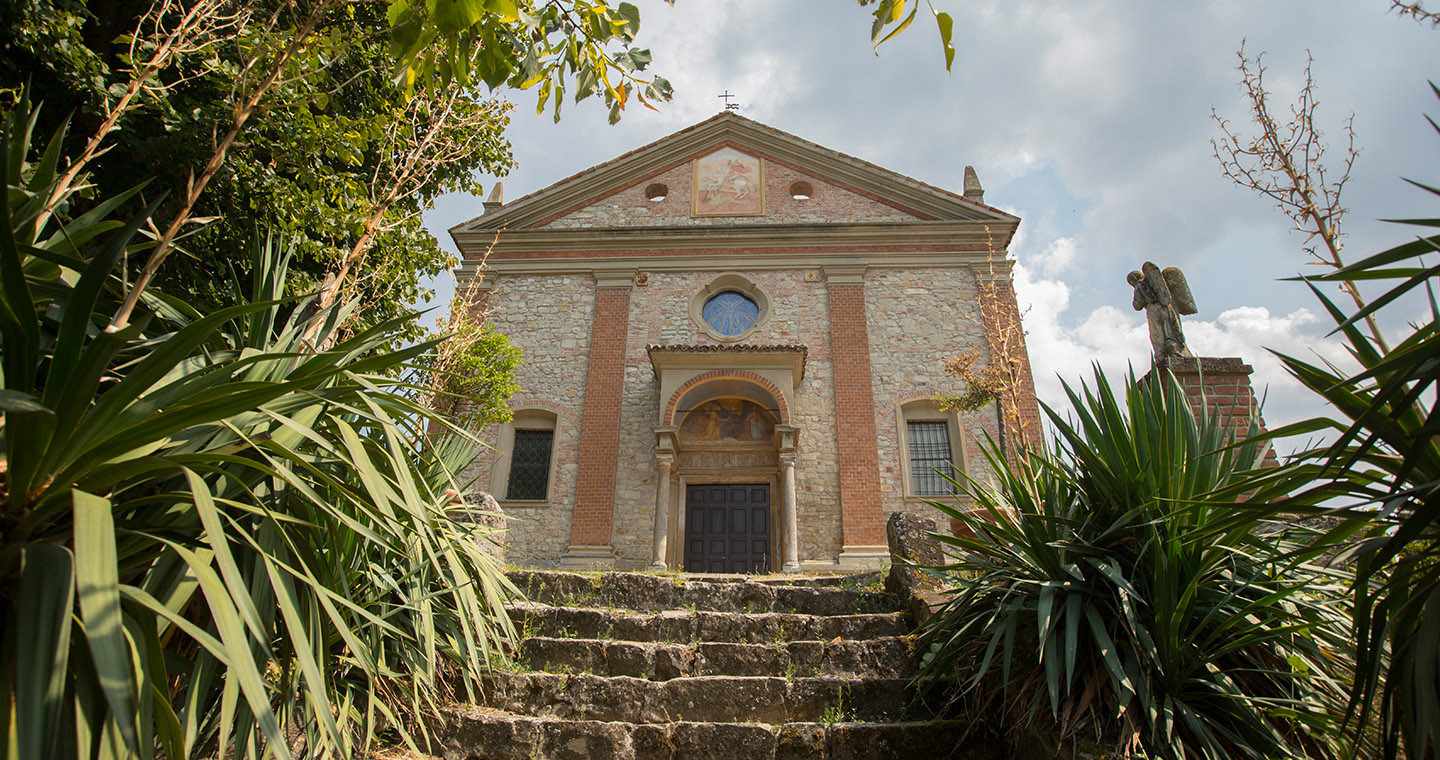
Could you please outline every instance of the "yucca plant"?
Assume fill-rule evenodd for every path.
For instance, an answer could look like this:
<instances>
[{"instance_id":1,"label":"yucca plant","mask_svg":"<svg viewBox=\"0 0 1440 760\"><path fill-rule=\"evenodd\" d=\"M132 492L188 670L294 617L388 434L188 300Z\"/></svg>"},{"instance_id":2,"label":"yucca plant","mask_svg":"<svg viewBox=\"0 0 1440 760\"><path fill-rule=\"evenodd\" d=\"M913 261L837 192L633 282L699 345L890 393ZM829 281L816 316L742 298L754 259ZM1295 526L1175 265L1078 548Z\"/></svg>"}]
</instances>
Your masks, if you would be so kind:
<instances>
[{"instance_id":1,"label":"yucca plant","mask_svg":"<svg viewBox=\"0 0 1440 760\"><path fill-rule=\"evenodd\" d=\"M1323 540L1346 546L1338 561L1351 563L1355 571L1354 596L1359 658L1352 712L1353 726L1367 726L1376 714L1383 729L1384 757L1433 758L1440 749L1440 400L1436 400L1440 382L1440 308L1433 290L1440 266L1426 259L1440 253L1440 218L1396 220L1417 229L1415 239L1320 276L1307 278L1307 284L1335 323L1360 369L1353 371L1318 366L1291 356L1279 355L1289 371L1334 410L1334 416L1307 421L1275 431L1274 436L1330 432L1331 443L1297 454L1304 463L1300 477L1291 481L1292 497L1269 506L1251 504L1250 511L1263 515L1279 510L1313 512L1341 519L1339 526ZM1368 317L1406 303L1429 307L1404 340L1388 348L1360 328ZM1353 314L1339 308L1322 287L1326 283L1385 284L1387 289ZM1429 194L1440 195L1437 187L1411 182Z\"/></svg>"},{"instance_id":2,"label":"yucca plant","mask_svg":"<svg viewBox=\"0 0 1440 760\"><path fill-rule=\"evenodd\" d=\"M984 514L935 503L974 534L941 537L953 562L936 569L956 586L953 596L920 630L926 650L920 683L947 695L951 703L1015 726L1027 725L1093 740L1122 752L1169 758L1339 757L1343 746L1336 734L1350 672L1348 609L1340 580L1311 562L1318 551L1255 519L1236 523L1228 505L1243 497L1258 498L1249 474L1264 461L1263 443L1235 441L1231 421L1193 412L1184 392L1168 372L1154 372L1142 382L1130 377L1120 398L1097 369L1094 388L1066 389L1075 413L1070 420L1046 408L1057 435L1053 452L1032 452L1016 463L987 450L993 480L957 483Z\"/></svg>"},{"instance_id":3,"label":"yucca plant","mask_svg":"<svg viewBox=\"0 0 1440 760\"><path fill-rule=\"evenodd\" d=\"M0 237L0 319L3 427L0 605L4 635L0 677L9 709L0 710L10 741L0 745L0 758L355 757L384 729L415 745L426 713L457 684L466 689L513 633L502 605L514 590L481 545L483 529L448 512L477 442L452 429L426 435L431 416L400 375L434 343L383 352L401 325L392 321L346 337L335 334L351 304L313 311L283 297L287 256L275 239L256 244L250 296L237 306L202 315L174 295L146 293L145 309L120 330L108 328L123 290L121 259L146 247L141 231L154 205L121 222L107 217L134 195L104 200L85 214L36 226L36 212L60 164L58 134L32 163L28 158L35 113L24 100L7 122L0 166L8 191Z\"/></svg>"}]
</instances>

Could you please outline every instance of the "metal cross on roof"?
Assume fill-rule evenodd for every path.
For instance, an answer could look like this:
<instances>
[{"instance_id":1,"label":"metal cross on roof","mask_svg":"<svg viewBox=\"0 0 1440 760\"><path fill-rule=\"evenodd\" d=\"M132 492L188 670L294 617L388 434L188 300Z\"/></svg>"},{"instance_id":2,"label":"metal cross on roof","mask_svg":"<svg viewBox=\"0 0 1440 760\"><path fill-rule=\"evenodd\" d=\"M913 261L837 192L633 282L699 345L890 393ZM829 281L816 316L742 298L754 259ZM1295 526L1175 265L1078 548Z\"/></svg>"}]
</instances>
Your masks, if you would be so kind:
<instances>
[{"instance_id":1,"label":"metal cross on roof","mask_svg":"<svg viewBox=\"0 0 1440 760\"><path fill-rule=\"evenodd\" d=\"M722 95L718 96L725 100L725 104L724 106L725 110L739 110L741 104L729 102L731 97L736 97L736 95L729 93L727 89Z\"/></svg>"}]
</instances>

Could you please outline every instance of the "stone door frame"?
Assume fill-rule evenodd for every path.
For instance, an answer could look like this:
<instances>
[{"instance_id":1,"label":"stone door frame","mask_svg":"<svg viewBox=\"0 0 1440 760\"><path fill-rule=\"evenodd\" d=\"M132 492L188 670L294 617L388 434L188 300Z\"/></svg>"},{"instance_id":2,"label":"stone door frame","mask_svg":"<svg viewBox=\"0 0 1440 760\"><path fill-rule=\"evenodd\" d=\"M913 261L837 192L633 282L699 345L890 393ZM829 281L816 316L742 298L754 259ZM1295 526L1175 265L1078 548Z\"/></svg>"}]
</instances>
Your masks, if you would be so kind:
<instances>
[{"instance_id":1,"label":"stone door frame","mask_svg":"<svg viewBox=\"0 0 1440 760\"><path fill-rule=\"evenodd\" d=\"M803 378L805 347L758 347L751 346L653 347L649 353L660 388L656 445L657 481L651 568L659 570L683 566L685 526L684 494L686 485L755 483L770 485L771 565L791 574L800 571L795 478L796 447L800 430L792 421L793 393ZM772 441L776 464L766 466L717 468L682 466L679 427L684 410L707 398L708 385L747 383L773 400L777 420ZM736 447L735 452L759 451L753 447Z\"/></svg>"}]
</instances>

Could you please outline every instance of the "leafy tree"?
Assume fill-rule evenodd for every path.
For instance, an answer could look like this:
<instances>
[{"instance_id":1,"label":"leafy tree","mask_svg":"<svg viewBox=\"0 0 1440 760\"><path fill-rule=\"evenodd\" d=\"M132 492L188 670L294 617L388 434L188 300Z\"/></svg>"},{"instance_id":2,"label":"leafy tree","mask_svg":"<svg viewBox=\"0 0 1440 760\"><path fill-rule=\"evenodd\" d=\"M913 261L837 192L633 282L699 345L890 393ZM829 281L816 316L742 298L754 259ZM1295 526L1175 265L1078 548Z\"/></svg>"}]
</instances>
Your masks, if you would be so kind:
<instances>
[{"instance_id":1,"label":"leafy tree","mask_svg":"<svg viewBox=\"0 0 1440 760\"><path fill-rule=\"evenodd\" d=\"M640 21L633 5L575 2L343 3L327 0L266 6L235 5L219 0L119 0L107 3L5 1L0 7L0 88L14 93L28 80L49 101L38 129L54 129L68 112L76 114L62 153L79 157L75 181L89 182L93 197L113 197L142 177L155 177L145 196L170 193L156 216L162 242L139 275L143 285L152 275L163 290L190 294L211 308L229 302L223 283L230 263L212 252L242 247L259 226L273 227L298 240L292 287L303 292L328 285L325 303L352 289L367 305L356 317L357 330L395 316L420 295L423 280L454 264L420 223L419 213L444 192L477 190L476 173L504 174L513 163L504 136L509 104L475 95L477 87L539 87L540 103L553 102L557 117L567 87L578 99L597 93L611 102L615 118L633 93L641 103L669 99L669 84L634 78L649 63L649 52L629 47ZM88 203L68 195L61 214L78 214ZM182 254L163 266L173 243Z\"/></svg>"},{"instance_id":2,"label":"leafy tree","mask_svg":"<svg viewBox=\"0 0 1440 760\"><path fill-rule=\"evenodd\" d=\"M512 417L507 401L520 389L514 378L513 370L521 360L522 351L488 323L487 301L478 289L479 280L473 280L469 289L452 298L448 314L438 325L440 333L450 337L429 357L431 407L450 414L465 429L479 430L493 423L508 421Z\"/></svg>"}]
</instances>

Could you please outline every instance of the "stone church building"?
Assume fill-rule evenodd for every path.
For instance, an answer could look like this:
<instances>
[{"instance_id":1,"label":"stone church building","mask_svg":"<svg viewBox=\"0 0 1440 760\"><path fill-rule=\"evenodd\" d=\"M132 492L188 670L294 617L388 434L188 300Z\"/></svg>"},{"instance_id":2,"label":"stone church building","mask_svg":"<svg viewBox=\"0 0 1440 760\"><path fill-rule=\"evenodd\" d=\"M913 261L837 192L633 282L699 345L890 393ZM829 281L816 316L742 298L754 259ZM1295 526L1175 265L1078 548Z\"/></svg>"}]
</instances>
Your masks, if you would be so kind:
<instances>
[{"instance_id":1,"label":"stone church building","mask_svg":"<svg viewBox=\"0 0 1440 760\"><path fill-rule=\"evenodd\" d=\"M923 502L951 493L940 471L981 471L980 442L1000 434L994 403L971 413L945 412L933 400L937 393L958 390L942 363L961 352L979 352L983 363L1002 353L1009 358L1018 406L1034 424L1034 389L1020 331L1007 339L1001 323L1019 324L1005 251L1020 219L985 204L980 184L968 167L963 195L933 187L726 112L510 203L493 194L482 215L450 230L463 256L459 287L478 283L491 323L524 350L511 422L483 431L495 448L475 463L474 475L498 500L508 519L507 558L520 565L572 567L673 568L696 572L788 572L872 566L887 558L885 519L893 510L934 511Z\"/></svg>"}]
</instances>

